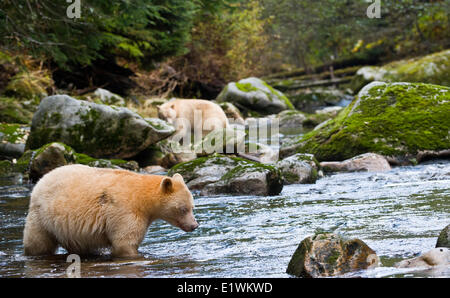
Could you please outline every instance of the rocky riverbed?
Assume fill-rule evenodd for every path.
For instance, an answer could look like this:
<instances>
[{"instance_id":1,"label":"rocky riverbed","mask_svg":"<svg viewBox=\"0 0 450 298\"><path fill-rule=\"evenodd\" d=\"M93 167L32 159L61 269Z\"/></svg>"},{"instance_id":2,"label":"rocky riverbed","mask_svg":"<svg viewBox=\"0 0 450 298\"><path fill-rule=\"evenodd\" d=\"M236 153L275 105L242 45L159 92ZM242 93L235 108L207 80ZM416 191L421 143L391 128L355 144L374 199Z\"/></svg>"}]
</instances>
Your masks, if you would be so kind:
<instances>
[{"instance_id":1,"label":"rocky riverbed","mask_svg":"<svg viewBox=\"0 0 450 298\"><path fill-rule=\"evenodd\" d=\"M289 277L285 270L300 241L317 232L332 232L361 239L375 251L380 258L381 264L379 268L346 274L351 277L450 277L450 266L438 269L394 268L396 262L414 257L435 247L440 231L448 225L450 205L450 161L433 161L416 166L396 167L389 171L374 173L344 173L328 175L318 180L316 184L290 185L284 187L280 195L268 197L238 196L196 197L196 216L201 226L192 234L187 234L160 221L151 226L139 251L144 255L139 261L116 262L105 256L82 259L81 275L85 277ZM23 256L22 233L30 191L33 185L23 183L20 175L0 178L0 272L0 277L64 277L67 266L65 251L60 249L57 256L50 258L29 258Z\"/></svg>"}]
</instances>

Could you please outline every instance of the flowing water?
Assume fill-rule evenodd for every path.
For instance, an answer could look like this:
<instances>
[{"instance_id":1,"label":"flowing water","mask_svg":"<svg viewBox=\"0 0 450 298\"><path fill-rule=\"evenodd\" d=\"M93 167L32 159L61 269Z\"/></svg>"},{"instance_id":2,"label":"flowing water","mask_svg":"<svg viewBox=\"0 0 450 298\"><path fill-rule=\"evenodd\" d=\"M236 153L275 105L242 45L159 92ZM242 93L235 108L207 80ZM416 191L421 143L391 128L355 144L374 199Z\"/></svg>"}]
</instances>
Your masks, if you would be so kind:
<instances>
[{"instance_id":1,"label":"flowing water","mask_svg":"<svg viewBox=\"0 0 450 298\"><path fill-rule=\"evenodd\" d=\"M274 197L197 197L195 213L201 227L192 233L185 233L163 222L155 222L150 228L139 250L143 256L139 261L114 261L107 256L82 258L81 273L82 277L290 277L285 272L288 262L301 240L317 231L333 231L349 237L360 238L376 251L382 262L382 267L353 274L349 276L378 277L406 277L417 276L450 277L450 268L435 270L409 270L393 268L393 264L400 260L413 257L434 247L439 233L450 221L450 161L436 161L413 167L400 167L384 173L349 173L326 176L313 185L294 185L284 187L282 194ZM0 179L0 277L66 277L66 252L61 248L56 256L43 258L29 258L22 255L22 233L32 184L23 184L20 175Z\"/></svg>"}]
</instances>

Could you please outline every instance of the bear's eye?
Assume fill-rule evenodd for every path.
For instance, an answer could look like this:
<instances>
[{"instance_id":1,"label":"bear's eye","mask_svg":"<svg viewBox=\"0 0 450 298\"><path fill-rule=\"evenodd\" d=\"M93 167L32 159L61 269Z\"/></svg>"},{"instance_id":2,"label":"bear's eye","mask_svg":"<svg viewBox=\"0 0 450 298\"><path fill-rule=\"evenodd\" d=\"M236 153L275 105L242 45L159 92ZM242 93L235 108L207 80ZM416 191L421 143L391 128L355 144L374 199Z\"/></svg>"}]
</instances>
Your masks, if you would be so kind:
<instances>
[{"instance_id":1,"label":"bear's eye","mask_svg":"<svg viewBox=\"0 0 450 298\"><path fill-rule=\"evenodd\" d=\"M184 207L181 207L180 210L181 215L182 214L186 214L188 212L188 208Z\"/></svg>"}]
</instances>

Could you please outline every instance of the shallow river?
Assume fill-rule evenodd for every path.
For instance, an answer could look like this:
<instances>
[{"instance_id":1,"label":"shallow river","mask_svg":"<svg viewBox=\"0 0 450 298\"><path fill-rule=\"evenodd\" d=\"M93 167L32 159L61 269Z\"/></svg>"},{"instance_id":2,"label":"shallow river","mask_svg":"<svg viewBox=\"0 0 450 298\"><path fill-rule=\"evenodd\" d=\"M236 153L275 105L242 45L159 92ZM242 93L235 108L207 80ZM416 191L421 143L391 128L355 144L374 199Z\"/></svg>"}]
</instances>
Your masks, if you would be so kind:
<instances>
[{"instance_id":1,"label":"shallow river","mask_svg":"<svg viewBox=\"0 0 450 298\"><path fill-rule=\"evenodd\" d=\"M376 251L382 262L382 267L349 275L368 277L406 277L417 276L450 277L450 268L428 271L401 270L391 267L394 263L402 259L413 257L434 247L439 233L450 221L450 161L436 161L413 167L401 167L385 173L360 173L338 174L323 178L313 185L294 185L284 187L282 194L275 197L197 197L195 214L201 226L194 233L185 233L163 222L156 222L150 228L140 250L144 259L131 262L112 261L108 256L82 259L81 274L85 277L290 277L285 272L288 262L301 240L317 231L333 231L347 236L360 238ZM22 255L22 232L32 185L23 184L20 176L0 178L0 277L64 277L67 266L65 251L60 248L58 256L50 258L27 258Z\"/></svg>"}]
</instances>

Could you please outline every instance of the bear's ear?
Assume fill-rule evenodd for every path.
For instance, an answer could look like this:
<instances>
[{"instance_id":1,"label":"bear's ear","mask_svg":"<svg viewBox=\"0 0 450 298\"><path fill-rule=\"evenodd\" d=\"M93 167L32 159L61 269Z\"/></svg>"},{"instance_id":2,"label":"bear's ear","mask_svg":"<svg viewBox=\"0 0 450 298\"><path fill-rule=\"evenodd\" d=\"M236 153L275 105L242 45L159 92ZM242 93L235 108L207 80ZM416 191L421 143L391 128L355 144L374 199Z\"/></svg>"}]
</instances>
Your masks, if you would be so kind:
<instances>
[{"instance_id":1,"label":"bear's ear","mask_svg":"<svg viewBox=\"0 0 450 298\"><path fill-rule=\"evenodd\" d=\"M175 173L177 174L174 174L172 178L181 182L184 182L184 180L182 176L182 175L179 174L179 173Z\"/></svg>"},{"instance_id":2,"label":"bear's ear","mask_svg":"<svg viewBox=\"0 0 450 298\"><path fill-rule=\"evenodd\" d=\"M168 177L165 177L161 182L161 189L163 193L169 193L173 191L173 186L172 179Z\"/></svg>"}]
</instances>

